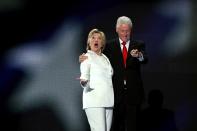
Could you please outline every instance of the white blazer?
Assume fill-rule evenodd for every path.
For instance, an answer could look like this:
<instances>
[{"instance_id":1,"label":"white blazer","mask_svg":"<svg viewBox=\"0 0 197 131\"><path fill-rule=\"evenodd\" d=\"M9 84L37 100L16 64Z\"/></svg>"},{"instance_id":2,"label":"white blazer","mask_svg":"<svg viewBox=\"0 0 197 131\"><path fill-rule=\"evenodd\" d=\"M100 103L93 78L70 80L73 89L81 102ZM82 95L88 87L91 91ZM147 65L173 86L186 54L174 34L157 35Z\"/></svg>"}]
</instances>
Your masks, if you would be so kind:
<instances>
[{"instance_id":1,"label":"white blazer","mask_svg":"<svg viewBox=\"0 0 197 131\"><path fill-rule=\"evenodd\" d=\"M81 74L80 79L84 79L89 81L88 82L85 87L81 85L83 88L83 109L91 107L113 107L114 105L114 94L112 82L113 69L108 58L103 54L102 55L98 55L94 52L89 50L88 51L85 55L89 57L81 63L80 68Z\"/></svg>"}]
</instances>

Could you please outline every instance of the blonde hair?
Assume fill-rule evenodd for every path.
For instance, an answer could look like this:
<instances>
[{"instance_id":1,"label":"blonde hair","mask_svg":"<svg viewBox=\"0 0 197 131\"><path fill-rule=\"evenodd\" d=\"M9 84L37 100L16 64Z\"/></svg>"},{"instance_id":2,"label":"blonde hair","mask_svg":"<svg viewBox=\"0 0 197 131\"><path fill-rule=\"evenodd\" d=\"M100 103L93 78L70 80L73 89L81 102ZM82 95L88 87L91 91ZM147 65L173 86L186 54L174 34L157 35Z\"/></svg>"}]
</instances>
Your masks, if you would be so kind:
<instances>
[{"instance_id":1,"label":"blonde hair","mask_svg":"<svg viewBox=\"0 0 197 131\"><path fill-rule=\"evenodd\" d=\"M101 31L97 29L93 29L89 32L87 40L87 45L86 50L90 50L90 46L89 43L90 45L90 40L95 33L97 33L101 35L101 36L102 43L101 41L102 46L101 51L102 53L105 47L106 42L106 38L104 32Z\"/></svg>"}]
</instances>

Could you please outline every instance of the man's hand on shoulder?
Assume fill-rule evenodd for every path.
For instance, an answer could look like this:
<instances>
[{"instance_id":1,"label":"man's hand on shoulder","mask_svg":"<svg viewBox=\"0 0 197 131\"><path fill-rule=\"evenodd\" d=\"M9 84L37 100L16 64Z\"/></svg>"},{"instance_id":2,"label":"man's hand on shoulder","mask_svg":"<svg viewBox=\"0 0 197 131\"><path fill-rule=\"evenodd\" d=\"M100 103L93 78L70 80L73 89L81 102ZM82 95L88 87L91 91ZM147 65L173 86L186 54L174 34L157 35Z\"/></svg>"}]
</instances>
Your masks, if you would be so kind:
<instances>
[{"instance_id":1,"label":"man's hand on shoulder","mask_svg":"<svg viewBox=\"0 0 197 131\"><path fill-rule=\"evenodd\" d=\"M79 62L81 63L82 62L88 58L88 56L85 56L85 53L82 53L79 57Z\"/></svg>"}]
</instances>

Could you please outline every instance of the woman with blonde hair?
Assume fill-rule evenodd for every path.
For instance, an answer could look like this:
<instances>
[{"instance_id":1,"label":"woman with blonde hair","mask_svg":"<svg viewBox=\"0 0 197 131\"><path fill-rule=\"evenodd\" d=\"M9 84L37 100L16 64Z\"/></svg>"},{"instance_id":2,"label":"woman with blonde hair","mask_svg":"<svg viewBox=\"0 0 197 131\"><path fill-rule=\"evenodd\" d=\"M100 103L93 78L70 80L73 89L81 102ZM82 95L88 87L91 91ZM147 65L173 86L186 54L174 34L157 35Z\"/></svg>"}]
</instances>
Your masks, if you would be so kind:
<instances>
[{"instance_id":1,"label":"woman with blonde hair","mask_svg":"<svg viewBox=\"0 0 197 131\"><path fill-rule=\"evenodd\" d=\"M85 111L91 130L92 131L110 131L112 120L114 101L114 94L112 82L113 69L108 58L102 53L105 47L105 34L97 29L93 29L89 32L87 42L87 53L84 55L88 56L88 59L84 60L80 65L81 76L80 77L80 83L83 88L83 108Z\"/></svg>"}]
</instances>

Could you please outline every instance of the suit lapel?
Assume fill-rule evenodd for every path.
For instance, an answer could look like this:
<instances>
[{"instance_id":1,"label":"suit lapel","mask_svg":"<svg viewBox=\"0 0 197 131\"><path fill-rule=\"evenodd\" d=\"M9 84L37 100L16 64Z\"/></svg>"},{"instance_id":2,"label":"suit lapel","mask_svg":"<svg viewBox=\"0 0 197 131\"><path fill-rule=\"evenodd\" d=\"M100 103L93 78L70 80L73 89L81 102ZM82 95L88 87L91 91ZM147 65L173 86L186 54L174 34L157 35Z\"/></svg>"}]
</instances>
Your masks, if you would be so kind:
<instances>
[{"instance_id":1,"label":"suit lapel","mask_svg":"<svg viewBox=\"0 0 197 131\"><path fill-rule=\"evenodd\" d=\"M129 48L128 48L127 61L129 57L131 57L130 53L133 48L133 47L135 44L135 42L131 40L130 41Z\"/></svg>"},{"instance_id":2,"label":"suit lapel","mask_svg":"<svg viewBox=\"0 0 197 131\"><path fill-rule=\"evenodd\" d=\"M116 40L114 46L115 44L115 51L117 52L114 52L118 55L115 57L118 57L113 59L118 59L119 61L120 64L121 62L121 67L124 68L124 64L123 59L122 50L121 49L119 40L118 39Z\"/></svg>"},{"instance_id":3,"label":"suit lapel","mask_svg":"<svg viewBox=\"0 0 197 131\"><path fill-rule=\"evenodd\" d=\"M128 50L128 54L127 57L129 55L131 50L132 50L133 42L131 39L130 42Z\"/></svg>"}]
</instances>

